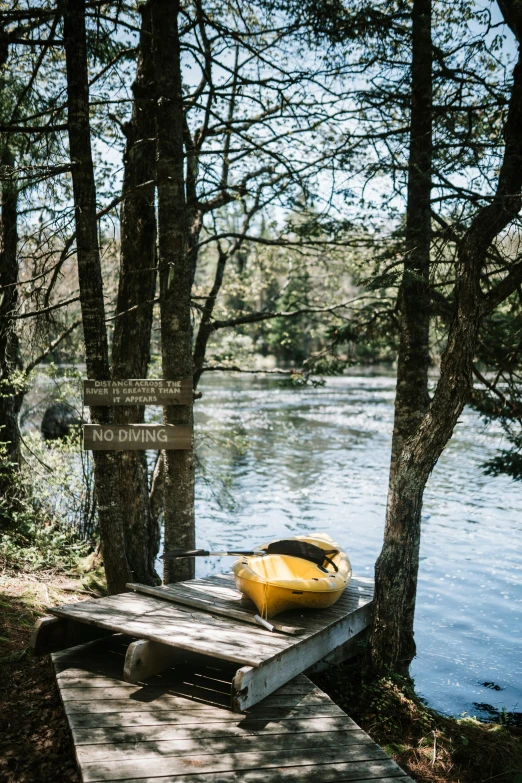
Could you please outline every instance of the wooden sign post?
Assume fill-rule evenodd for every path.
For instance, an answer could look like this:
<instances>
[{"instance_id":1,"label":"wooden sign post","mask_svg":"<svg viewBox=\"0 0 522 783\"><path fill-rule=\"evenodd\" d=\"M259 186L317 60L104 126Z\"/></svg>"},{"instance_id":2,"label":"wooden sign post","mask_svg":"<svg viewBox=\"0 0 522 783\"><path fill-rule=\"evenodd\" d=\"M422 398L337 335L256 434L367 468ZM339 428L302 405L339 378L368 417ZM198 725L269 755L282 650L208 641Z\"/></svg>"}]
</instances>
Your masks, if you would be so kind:
<instances>
[{"instance_id":1,"label":"wooden sign post","mask_svg":"<svg viewBox=\"0 0 522 783\"><path fill-rule=\"evenodd\" d=\"M84 380L84 404L89 406L170 405L191 405L193 401L193 388L192 379L169 381L158 379L131 379L127 380L107 381ZM84 436L83 449L89 450L190 450L192 443L192 427L185 425L148 424L106 425L88 424L83 426Z\"/></svg>"}]
</instances>

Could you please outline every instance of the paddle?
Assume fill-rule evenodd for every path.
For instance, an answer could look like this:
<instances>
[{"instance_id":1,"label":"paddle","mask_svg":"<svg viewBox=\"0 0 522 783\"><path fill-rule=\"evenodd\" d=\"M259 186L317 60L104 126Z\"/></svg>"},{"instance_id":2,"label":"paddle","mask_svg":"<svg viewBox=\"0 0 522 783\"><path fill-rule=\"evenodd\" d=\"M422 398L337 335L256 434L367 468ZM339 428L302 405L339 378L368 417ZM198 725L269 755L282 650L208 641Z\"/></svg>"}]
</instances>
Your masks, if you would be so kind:
<instances>
[{"instance_id":1,"label":"paddle","mask_svg":"<svg viewBox=\"0 0 522 783\"><path fill-rule=\"evenodd\" d=\"M160 598L164 600L216 615L225 617L255 625L259 625L272 632L277 632L290 635L301 635L306 632L306 628L300 626L288 625L273 621L264 619L258 614L252 615L248 608L237 609L230 600L215 600L212 596L204 597L197 593L192 595L185 590L179 590L176 585L157 587L132 583L127 583L127 587L141 593Z\"/></svg>"},{"instance_id":2,"label":"paddle","mask_svg":"<svg viewBox=\"0 0 522 783\"><path fill-rule=\"evenodd\" d=\"M184 557L213 556L262 556L274 554L284 555L298 557L314 563L321 568L325 558L329 563L331 561L328 555L336 554L338 550L324 550L320 547L309 542L289 539L272 542L268 545L266 549L245 551L245 550L210 551L201 549L197 550L171 550L163 554L161 559L168 560ZM338 569L334 564L335 570Z\"/></svg>"},{"instance_id":3,"label":"paddle","mask_svg":"<svg viewBox=\"0 0 522 783\"><path fill-rule=\"evenodd\" d=\"M186 557L209 556L244 556L265 555L267 554L266 550L248 550L220 551L210 551L201 549L195 550L180 550L174 549L167 552L160 556L160 559L168 560Z\"/></svg>"}]
</instances>

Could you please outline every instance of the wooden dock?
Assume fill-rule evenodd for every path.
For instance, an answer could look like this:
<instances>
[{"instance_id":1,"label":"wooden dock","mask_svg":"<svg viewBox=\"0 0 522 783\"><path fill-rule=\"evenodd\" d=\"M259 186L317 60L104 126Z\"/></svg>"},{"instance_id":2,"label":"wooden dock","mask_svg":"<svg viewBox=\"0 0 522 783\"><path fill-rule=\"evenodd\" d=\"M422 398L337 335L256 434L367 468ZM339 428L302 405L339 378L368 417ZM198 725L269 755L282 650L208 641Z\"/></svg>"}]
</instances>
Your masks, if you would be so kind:
<instances>
[{"instance_id":1,"label":"wooden dock","mask_svg":"<svg viewBox=\"0 0 522 783\"><path fill-rule=\"evenodd\" d=\"M317 611L295 611L283 613L284 623L302 631L300 636L272 633L252 622L256 610L242 604L231 575L226 574L157 588L135 585L130 587L141 592L131 592L96 600L73 603L50 610L54 616L40 620L33 635L33 647L37 653L53 652L117 632L136 639L129 646L118 676L131 683L140 682L173 666L188 653L206 656L235 665L230 697L232 708L238 712L246 710L306 670L324 660L339 661L353 654L353 644L369 625L373 587L372 580L354 576L343 595L333 607Z\"/></svg>"},{"instance_id":2,"label":"wooden dock","mask_svg":"<svg viewBox=\"0 0 522 783\"><path fill-rule=\"evenodd\" d=\"M376 743L303 674L298 676L242 715L232 712L229 707L230 691L237 667L235 663L188 651L178 657L176 665L140 684L127 683L121 678L130 640L121 634L55 653L53 659L59 690L71 731L83 783L118 781L122 783L332 783L364 781L375 783L414 783Z\"/></svg>"}]
</instances>

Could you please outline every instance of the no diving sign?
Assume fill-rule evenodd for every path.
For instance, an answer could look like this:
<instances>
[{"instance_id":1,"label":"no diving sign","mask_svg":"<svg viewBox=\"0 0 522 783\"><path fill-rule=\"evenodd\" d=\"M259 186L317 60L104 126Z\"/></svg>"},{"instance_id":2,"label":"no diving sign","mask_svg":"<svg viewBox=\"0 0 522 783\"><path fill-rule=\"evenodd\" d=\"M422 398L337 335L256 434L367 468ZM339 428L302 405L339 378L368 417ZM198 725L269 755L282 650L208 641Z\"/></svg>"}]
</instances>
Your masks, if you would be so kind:
<instances>
[{"instance_id":1,"label":"no diving sign","mask_svg":"<svg viewBox=\"0 0 522 783\"><path fill-rule=\"evenodd\" d=\"M83 449L88 450L184 450L190 449L192 444L192 427L182 425L146 424L114 425L101 425L89 424L84 426L84 438Z\"/></svg>"},{"instance_id":2,"label":"no diving sign","mask_svg":"<svg viewBox=\"0 0 522 783\"><path fill-rule=\"evenodd\" d=\"M193 405L193 382L190 378L178 380L148 379L109 380L84 380L84 404L92 407L105 406L163 405ZM124 451L133 450L190 450L192 446L192 427L188 425L148 424L108 425L88 424L83 427L84 438L83 445L84 450Z\"/></svg>"}]
</instances>

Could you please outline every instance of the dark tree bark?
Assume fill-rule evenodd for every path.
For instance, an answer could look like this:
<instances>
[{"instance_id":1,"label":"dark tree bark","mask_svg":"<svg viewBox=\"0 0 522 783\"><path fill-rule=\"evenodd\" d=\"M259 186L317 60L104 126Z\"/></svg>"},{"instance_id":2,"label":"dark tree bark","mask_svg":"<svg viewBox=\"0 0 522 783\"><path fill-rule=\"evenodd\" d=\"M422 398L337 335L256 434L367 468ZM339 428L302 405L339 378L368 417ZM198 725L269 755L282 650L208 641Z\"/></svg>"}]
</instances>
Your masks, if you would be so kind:
<instances>
[{"instance_id":1,"label":"dark tree bark","mask_svg":"<svg viewBox=\"0 0 522 783\"><path fill-rule=\"evenodd\" d=\"M213 285L209 294L205 301L202 312L194 348L194 388L196 389L203 372L203 368L208 342L214 330L212 317L218 295L222 285L228 256L219 249L219 253Z\"/></svg>"},{"instance_id":2,"label":"dark tree bark","mask_svg":"<svg viewBox=\"0 0 522 783\"><path fill-rule=\"evenodd\" d=\"M496 237L516 219L522 207L522 58L520 45L504 132L505 146L496 192L491 201L477 212L459 247L454 313L449 329L447 346L442 356L440 376L433 398L424 417L414 433L404 444L396 465L394 481L388 499L387 522L384 545L376 567L376 590L374 604L374 619L370 642L371 663L375 672L404 670L404 634L413 632L405 623L411 584L416 581L418 558L412 542L412 532L417 525L426 482L451 436L466 403L470 400L473 382L473 362L481 319L520 285L522 266L518 263L492 293L485 295L480 284L490 248ZM514 32L519 44L522 38L522 9L517 0L504 0L500 5L506 21Z\"/></svg>"},{"instance_id":3,"label":"dark tree bark","mask_svg":"<svg viewBox=\"0 0 522 783\"><path fill-rule=\"evenodd\" d=\"M431 229L432 108L432 51L431 28L431 0L414 0L412 11L412 45L410 143L409 153L404 272L398 295L399 328L400 336L391 465L391 481L394 475L396 462L404 443L417 428L429 404L428 385L430 307L429 286Z\"/></svg>"},{"instance_id":4,"label":"dark tree bark","mask_svg":"<svg viewBox=\"0 0 522 783\"><path fill-rule=\"evenodd\" d=\"M12 375L20 366L18 338L13 317L16 310L18 297L17 218L18 190L13 176L14 166L14 159L7 147L3 152L1 160L1 174L0 279L0 442L2 449L0 472L0 495L10 506L12 491L12 471L18 469L20 462L20 448L18 424L18 414L19 406L17 399L19 392L12 382ZM7 519L2 519L2 508L0 504L0 527L7 523Z\"/></svg>"},{"instance_id":5,"label":"dark tree bark","mask_svg":"<svg viewBox=\"0 0 522 783\"><path fill-rule=\"evenodd\" d=\"M214 330L212 319L217 299L223 282L226 266L231 253L225 253L218 242L218 259L212 287L204 305L199 326L196 337L193 356L194 364L194 389L196 389L203 372L203 368L208 342ZM188 154L188 166L187 187L190 222L190 246L193 251L193 267L195 272L197 256L197 245L202 224L202 211L198 206L195 183L197 167L190 161L198 159L193 155ZM239 65L239 46L236 47L231 96L228 111L228 118L229 128L226 133L223 154L223 164L221 174L221 190L223 201L226 197L230 167L230 151L232 135L231 129L236 105ZM241 240L237 240L232 253L239 248Z\"/></svg>"},{"instance_id":6,"label":"dark tree bark","mask_svg":"<svg viewBox=\"0 0 522 783\"><path fill-rule=\"evenodd\" d=\"M398 296L399 328L399 344L397 378L389 487L389 499L393 498L393 490L398 460L405 443L414 433L425 415L429 403L428 384L430 308L429 287L431 231L432 106L432 67L431 0L413 0L412 16L411 112L404 270ZM396 667L405 675L416 652L413 632L413 624L417 583L421 514L421 503L414 517L410 518L407 543L402 556L411 559L410 579L401 613L400 649ZM385 538L393 537L395 518L387 514ZM379 560L376 567L378 574L380 566Z\"/></svg>"},{"instance_id":7,"label":"dark tree bark","mask_svg":"<svg viewBox=\"0 0 522 783\"><path fill-rule=\"evenodd\" d=\"M188 248L188 233L183 154L183 139L184 123L178 23L179 3L166 0L152 0L153 49L157 92L156 124L157 154L156 162L158 197L158 236L163 376L167 379L189 378L193 373L191 305L191 293L194 271ZM194 513L194 455L192 449L185 451L166 451L164 456L165 470L164 498L165 548L193 548L195 544ZM165 564L164 582L171 582L194 577L194 559L182 559ZM165 421L171 424L184 424L192 426L193 416L192 406L166 406Z\"/></svg>"},{"instance_id":8,"label":"dark tree bark","mask_svg":"<svg viewBox=\"0 0 522 783\"><path fill-rule=\"evenodd\" d=\"M150 5L144 5L141 10L142 20L136 78L133 86L134 100L132 118L125 128L127 141L124 159L125 166L122 193L120 270L117 303L115 324L112 351L113 378L117 379L146 378L150 359L150 346L156 279L156 256L155 173L154 72L152 58L152 29ZM148 470L145 451L118 451L120 486L120 500L125 526L125 549L133 580L147 584L157 584L159 580L155 570L155 560L159 550L160 536L158 517L152 513L149 497ZM144 406L115 407L114 420L116 424L139 423L144 421Z\"/></svg>"},{"instance_id":9,"label":"dark tree bark","mask_svg":"<svg viewBox=\"0 0 522 783\"><path fill-rule=\"evenodd\" d=\"M74 200L78 269L82 318L88 378L108 381L110 375L101 268L97 231L96 196L90 137L88 71L85 19L85 0L64 0L64 33L67 79L68 128ZM130 576L125 554L122 517L119 498L118 464L114 452L95 451L94 456L94 479L100 529L101 546L109 592L114 593L124 591ZM91 407L91 420L96 423L110 423L113 417L109 407Z\"/></svg>"}]
</instances>

